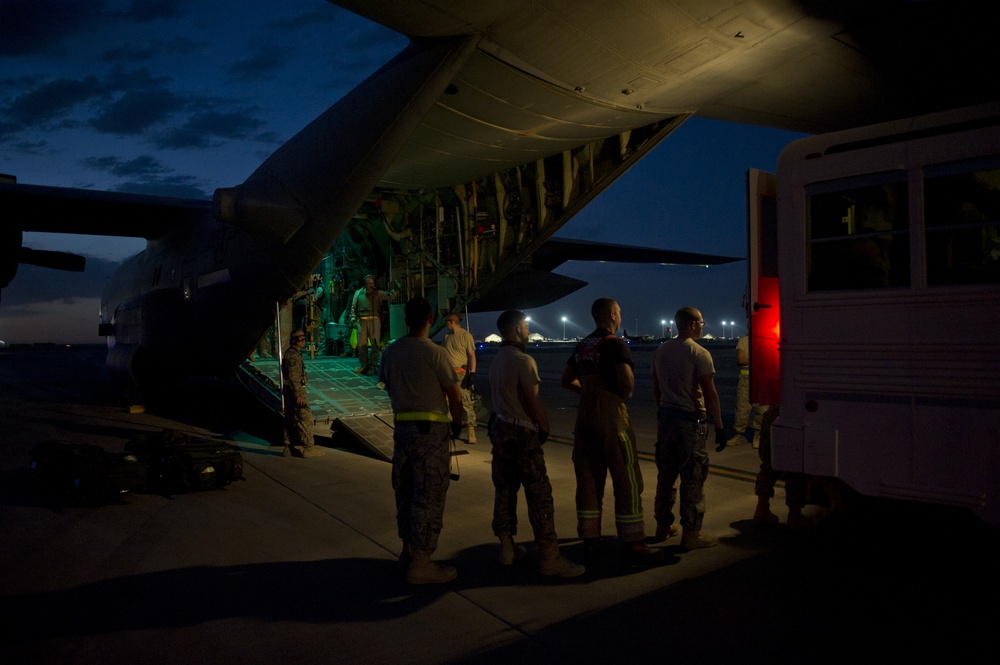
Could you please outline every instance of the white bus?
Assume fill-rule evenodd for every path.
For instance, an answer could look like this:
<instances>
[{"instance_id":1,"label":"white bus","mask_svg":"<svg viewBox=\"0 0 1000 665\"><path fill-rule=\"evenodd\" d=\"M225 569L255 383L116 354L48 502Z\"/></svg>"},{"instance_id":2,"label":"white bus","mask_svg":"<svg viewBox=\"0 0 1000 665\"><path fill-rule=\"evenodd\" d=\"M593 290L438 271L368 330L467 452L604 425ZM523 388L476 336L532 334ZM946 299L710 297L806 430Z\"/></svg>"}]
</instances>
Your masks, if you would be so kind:
<instances>
[{"instance_id":1,"label":"white bus","mask_svg":"<svg viewBox=\"0 0 1000 665\"><path fill-rule=\"evenodd\" d=\"M800 139L787 146L779 158L776 177L755 170L748 174L752 401L782 406L772 430L772 462L776 469L837 478L862 494L966 506L994 525L1000 525L1000 104L992 104Z\"/></svg>"}]
</instances>

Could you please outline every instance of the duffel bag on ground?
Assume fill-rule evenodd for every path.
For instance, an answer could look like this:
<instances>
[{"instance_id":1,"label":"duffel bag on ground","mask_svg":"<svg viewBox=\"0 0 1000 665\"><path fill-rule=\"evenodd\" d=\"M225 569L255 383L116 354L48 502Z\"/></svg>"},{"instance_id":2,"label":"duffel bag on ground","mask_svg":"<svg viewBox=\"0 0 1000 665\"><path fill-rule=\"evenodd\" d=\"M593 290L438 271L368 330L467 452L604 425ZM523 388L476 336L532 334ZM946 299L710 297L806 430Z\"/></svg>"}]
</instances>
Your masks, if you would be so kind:
<instances>
[{"instance_id":1,"label":"duffel bag on ground","mask_svg":"<svg viewBox=\"0 0 1000 665\"><path fill-rule=\"evenodd\" d=\"M191 491L222 488L237 480L244 480L242 453L225 443L201 438L195 438L185 433L165 428L162 432L143 435L127 443L125 448L135 454L149 465L151 483L155 483L160 490L170 492Z\"/></svg>"},{"instance_id":2,"label":"duffel bag on ground","mask_svg":"<svg viewBox=\"0 0 1000 665\"><path fill-rule=\"evenodd\" d=\"M98 446L90 444L79 444L53 440L40 442L33 447L30 465L38 485L44 489L62 494L69 498L91 503L101 503L117 501L133 491L144 489L148 480L148 467L131 452L109 452Z\"/></svg>"}]
</instances>

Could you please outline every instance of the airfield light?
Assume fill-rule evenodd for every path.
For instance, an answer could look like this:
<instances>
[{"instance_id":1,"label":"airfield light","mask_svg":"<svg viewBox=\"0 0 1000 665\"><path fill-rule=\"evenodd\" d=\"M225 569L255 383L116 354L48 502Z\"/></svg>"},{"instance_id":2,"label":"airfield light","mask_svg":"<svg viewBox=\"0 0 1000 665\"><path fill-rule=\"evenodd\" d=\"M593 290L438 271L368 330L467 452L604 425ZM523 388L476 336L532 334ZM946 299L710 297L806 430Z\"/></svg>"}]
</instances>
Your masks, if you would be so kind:
<instances>
[{"instance_id":1,"label":"airfield light","mask_svg":"<svg viewBox=\"0 0 1000 665\"><path fill-rule=\"evenodd\" d=\"M562 318L563 328L563 340L567 339L566 338L566 327L567 317L563 316Z\"/></svg>"},{"instance_id":2,"label":"airfield light","mask_svg":"<svg viewBox=\"0 0 1000 665\"><path fill-rule=\"evenodd\" d=\"M665 318L664 320L661 320L661 338L665 336L666 322Z\"/></svg>"},{"instance_id":3,"label":"airfield light","mask_svg":"<svg viewBox=\"0 0 1000 665\"><path fill-rule=\"evenodd\" d=\"M726 321L722 321L721 326L722 324L722 337L724 340L725 336L725 331Z\"/></svg>"}]
</instances>

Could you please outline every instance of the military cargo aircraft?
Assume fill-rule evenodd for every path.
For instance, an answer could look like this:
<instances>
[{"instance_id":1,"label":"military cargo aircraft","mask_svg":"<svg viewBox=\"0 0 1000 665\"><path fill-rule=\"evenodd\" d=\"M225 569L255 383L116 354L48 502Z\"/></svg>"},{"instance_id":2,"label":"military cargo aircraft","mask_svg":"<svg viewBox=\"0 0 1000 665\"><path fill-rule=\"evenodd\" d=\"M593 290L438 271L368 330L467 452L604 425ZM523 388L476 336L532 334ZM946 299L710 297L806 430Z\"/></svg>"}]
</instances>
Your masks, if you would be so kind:
<instances>
[{"instance_id":1,"label":"military cargo aircraft","mask_svg":"<svg viewBox=\"0 0 1000 665\"><path fill-rule=\"evenodd\" d=\"M371 273L382 287L399 281L401 299L423 293L444 312L540 306L583 285L550 272L554 261L604 254L665 263L719 264L730 257L651 252L643 259L635 248L596 247L552 239L551 235L692 115L810 132L825 131L993 99L996 87L979 83L976 63L990 58L990 22L978 20L975 2L806 3L790 0L569 1L347 0L334 3L409 36L411 45L274 152L241 184L216 190L212 202L0 183L5 222L0 239L0 285L7 285L20 262L79 270L80 259L21 247L24 230L145 237L147 249L124 263L101 297L100 332L109 342L108 368L125 384L150 385L191 374L225 374L241 364L272 324L279 305L321 286L328 296L320 323L341 321L352 286ZM197 343L207 331L227 331L211 345Z\"/></svg>"}]
</instances>

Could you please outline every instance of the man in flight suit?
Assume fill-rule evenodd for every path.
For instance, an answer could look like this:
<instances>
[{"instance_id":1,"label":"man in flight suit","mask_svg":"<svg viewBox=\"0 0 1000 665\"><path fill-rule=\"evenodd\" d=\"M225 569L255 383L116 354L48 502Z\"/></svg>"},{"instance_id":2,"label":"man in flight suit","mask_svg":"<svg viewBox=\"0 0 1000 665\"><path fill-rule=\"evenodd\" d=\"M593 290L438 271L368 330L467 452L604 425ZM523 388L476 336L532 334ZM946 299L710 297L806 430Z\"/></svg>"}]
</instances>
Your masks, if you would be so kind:
<instances>
[{"instance_id":1,"label":"man in flight suit","mask_svg":"<svg viewBox=\"0 0 1000 665\"><path fill-rule=\"evenodd\" d=\"M369 274L364 277L364 286L356 291L352 299L350 310L350 319L352 326L358 326L357 349L360 365L353 373L360 374L374 374L377 370L381 350L380 341L382 324L381 319L381 308L383 300L390 298L395 294L395 290L391 291L383 291L376 288L374 275Z\"/></svg>"},{"instance_id":2,"label":"man in flight suit","mask_svg":"<svg viewBox=\"0 0 1000 665\"><path fill-rule=\"evenodd\" d=\"M460 380L467 438L467 443L473 444L477 442L475 429L477 421L474 398L474 377L476 370L475 342L471 334L461 327L461 316L457 313L453 312L446 315L446 331L442 344L447 351Z\"/></svg>"}]
</instances>

